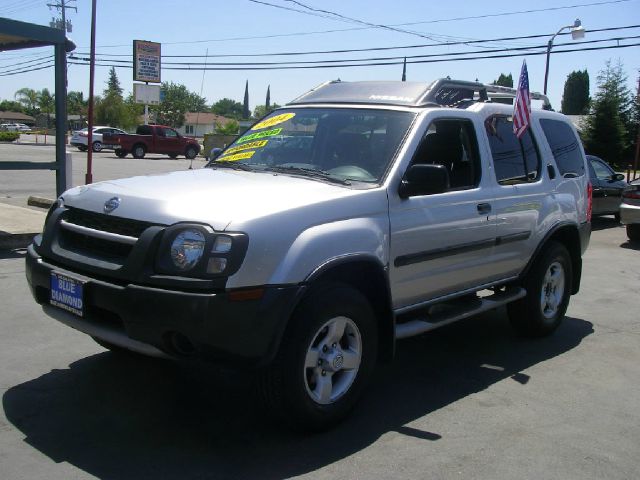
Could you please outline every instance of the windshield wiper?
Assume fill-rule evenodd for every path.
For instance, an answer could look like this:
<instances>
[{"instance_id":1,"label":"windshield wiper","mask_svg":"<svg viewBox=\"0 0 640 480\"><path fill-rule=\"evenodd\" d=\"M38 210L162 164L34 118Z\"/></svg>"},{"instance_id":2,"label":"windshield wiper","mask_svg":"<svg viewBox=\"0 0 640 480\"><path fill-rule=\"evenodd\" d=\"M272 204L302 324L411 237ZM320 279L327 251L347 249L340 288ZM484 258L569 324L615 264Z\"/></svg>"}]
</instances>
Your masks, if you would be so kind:
<instances>
[{"instance_id":1,"label":"windshield wiper","mask_svg":"<svg viewBox=\"0 0 640 480\"><path fill-rule=\"evenodd\" d=\"M345 179L337 177L328 172L321 170L310 168L290 166L271 166L266 168L264 170L294 174L317 178L344 185L351 185L351 182Z\"/></svg>"},{"instance_id":2,"label":"windshield wiper","mask_svg":"<svg viewBox=\"0 0 640 480\"><path fill-rule=\"evenodd\" d=\"M209 168L230 168L236 170L251 171L255 171L252 167L248 165L236 162L218 161L212 161L206 166Z\"/></svg>"}]
</instances>

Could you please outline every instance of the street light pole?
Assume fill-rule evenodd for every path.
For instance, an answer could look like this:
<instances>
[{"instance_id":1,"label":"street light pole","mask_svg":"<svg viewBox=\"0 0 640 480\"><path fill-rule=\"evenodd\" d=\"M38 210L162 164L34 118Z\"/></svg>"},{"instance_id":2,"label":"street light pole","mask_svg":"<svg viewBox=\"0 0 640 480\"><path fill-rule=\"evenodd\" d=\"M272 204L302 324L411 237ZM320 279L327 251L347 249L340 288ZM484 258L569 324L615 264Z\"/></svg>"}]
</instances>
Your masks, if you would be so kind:
<instances>
[{"instance_id":1,"label":"street light pole","mask_svg":"<svg viewBox=\"0 0 640 480\"><path fill-rule=\"evenodd\" d=\"M544 93L546 96L547 92L548 75L549 69L550 55L554 40L563 30L567 29L571 29L572 39L576 40L584 37L585 30L581 25L581 21L578 19L576 19L573 25L563 26L549 39L547 47L546 56L545 74L544 81Z\"/></svg>"}]
</instances>

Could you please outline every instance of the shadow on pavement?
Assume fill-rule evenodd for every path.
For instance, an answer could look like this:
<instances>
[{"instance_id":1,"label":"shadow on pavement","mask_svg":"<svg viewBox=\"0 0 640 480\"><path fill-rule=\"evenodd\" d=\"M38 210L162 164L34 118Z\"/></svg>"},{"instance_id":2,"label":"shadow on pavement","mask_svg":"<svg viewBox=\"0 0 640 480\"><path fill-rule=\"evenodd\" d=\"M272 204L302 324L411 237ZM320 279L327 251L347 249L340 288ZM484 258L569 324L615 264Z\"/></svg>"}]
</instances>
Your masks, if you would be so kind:
<instances>
[{"instance_id":1,"label":"shadow on pavement","mask_svg":"<svg viewBox=\"0 0 640 480\"><path fill-rule=\"evenodd\" d=\"M126 358L110 353L97 354L74 362L66 369L54 370L38 378L10 388L3 396L3 406L7 419L26 436L25 441L56 462L67 462L99 478L137 479L230 478L281 479L308 473L365 449L386 432L394 431L430 442L440 440L442 433L419 430L406 424L503 380L518 382L524 389L530 377L521 371L573 349L594 331L590 322L568 317L553 336L544 339L526 340L515 337L508 325L503 310L444 328L428 335L401 341L395 362L379 367L372 384L351 416L334 430L316 435L293 434L281 428L260 405L248 376L137 357Z\"/></svg>"},{"instance_id":2,"label":"shadow on pavement","mask_svg":"<svg viewBox=\"0 0 640 480\"><path fill-rule=\"evenodd\" d=\"M26 254L26 249L22 248L18 249L2 250L0 250L0 260L5 259L25 258Z\"/></svg>"},{"instance_id":3,"label":"shadow on pavement","mask_svg":"<svg viewBox=\"0 0 640 480\"><path fill-rule=\"evenodd\" d=\"M591 226L593 231L597 231L612 228L623 228L619 221L612 216L599 216L597 217L593 217Z\"/></svg>"}]
</instances>

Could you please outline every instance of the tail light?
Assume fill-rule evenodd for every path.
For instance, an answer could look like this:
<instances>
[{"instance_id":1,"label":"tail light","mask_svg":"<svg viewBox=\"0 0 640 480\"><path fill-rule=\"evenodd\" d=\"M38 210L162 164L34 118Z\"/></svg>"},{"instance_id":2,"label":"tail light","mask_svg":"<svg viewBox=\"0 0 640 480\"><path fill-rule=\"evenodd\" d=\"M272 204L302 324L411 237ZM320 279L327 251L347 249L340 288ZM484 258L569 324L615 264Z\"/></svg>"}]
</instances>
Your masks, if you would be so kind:
<instances>
[{"instance_id":1,"label":"tail light","mask_svg":"<svg viewBox=\"0 0 640 480\"><path fill-rule=\"evenodd\" d=\"M84 132L79 132L79 136L84 137L88 137L88 133Z\"/></svg>"},{"instance_id":2,"label":"tail light","mask_svg":"<svg viewBox=\"0 0 640 480\"><path fill-rule=\"evenodd\" d=\"M639 200L640 198L640 187L635 186L623 192L623 198L628 199L634 199Z\"/></svg>"},{"instance_id":3,"label":"tail light","mask_svg":"<svg viewBox=\"0 0 640 480\"><path fill-rule=\"evenodd\" d=\"M592 182L588 182L587 189L587 221L590 222L592 217L593 197L593 187L591 183Z\"/></svg>"}]
</instances>

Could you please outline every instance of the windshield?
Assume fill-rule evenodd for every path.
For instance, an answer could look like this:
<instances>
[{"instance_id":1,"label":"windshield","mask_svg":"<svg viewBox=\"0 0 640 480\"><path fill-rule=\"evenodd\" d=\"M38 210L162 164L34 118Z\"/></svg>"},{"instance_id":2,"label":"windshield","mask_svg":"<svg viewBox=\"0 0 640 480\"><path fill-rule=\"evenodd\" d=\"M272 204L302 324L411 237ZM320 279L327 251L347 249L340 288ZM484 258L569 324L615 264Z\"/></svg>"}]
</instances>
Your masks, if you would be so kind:
<instances>
[{"instance_id":1,"label":"windshield","mask_svg":"<svg viewBox=\"0 0 640 480\"><path fill-rule=\"evenodd\" d=\"M256 124L233 143L210 166L226 166L244 169L274 171L349 182L379 183L406 133L415 117L415 113L386 110L332 108L305 108L292 110L279 110Z\"/></svg>"}]
</instances>

